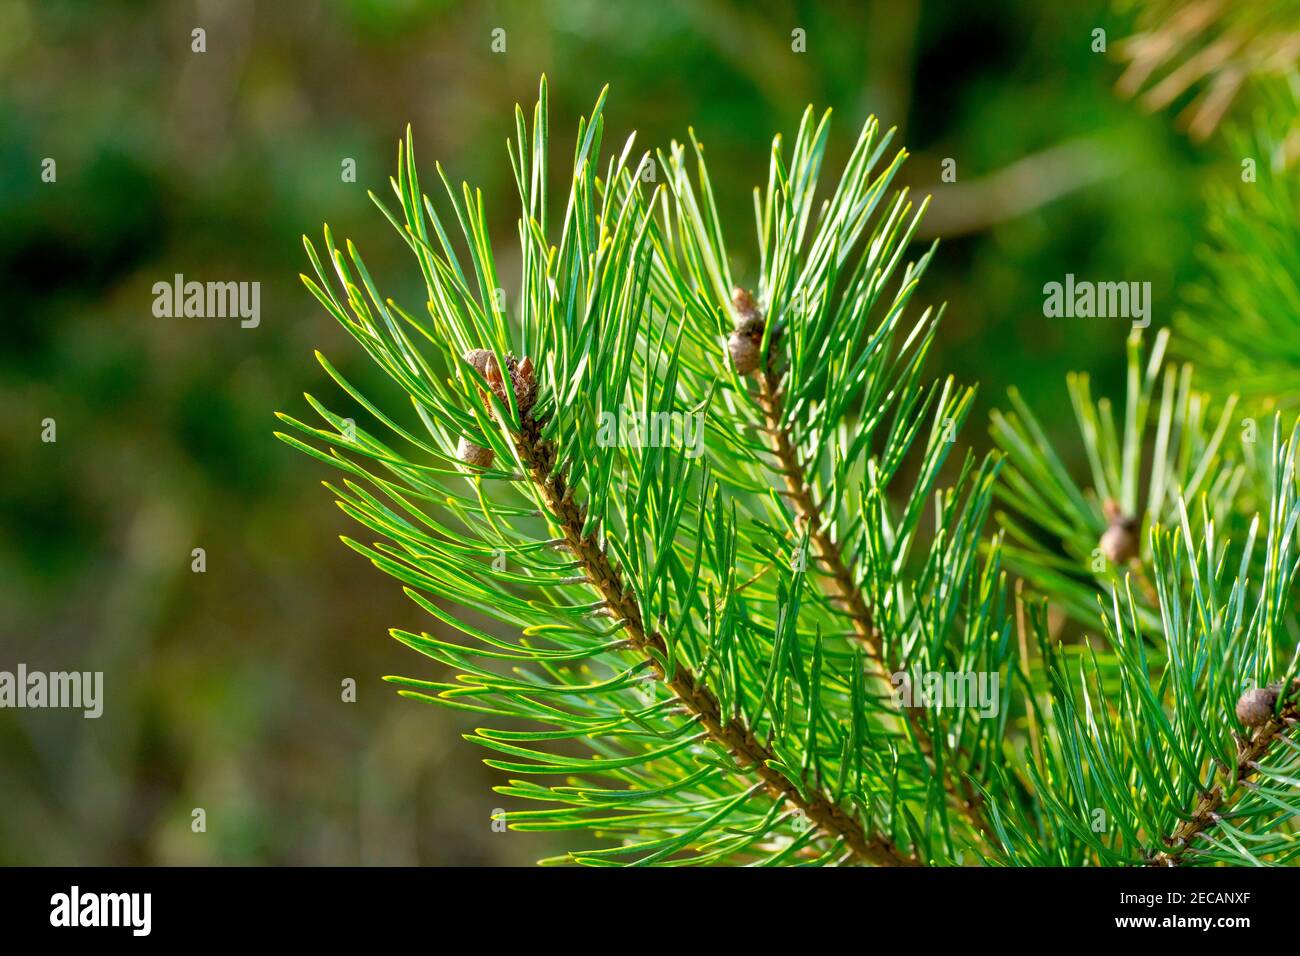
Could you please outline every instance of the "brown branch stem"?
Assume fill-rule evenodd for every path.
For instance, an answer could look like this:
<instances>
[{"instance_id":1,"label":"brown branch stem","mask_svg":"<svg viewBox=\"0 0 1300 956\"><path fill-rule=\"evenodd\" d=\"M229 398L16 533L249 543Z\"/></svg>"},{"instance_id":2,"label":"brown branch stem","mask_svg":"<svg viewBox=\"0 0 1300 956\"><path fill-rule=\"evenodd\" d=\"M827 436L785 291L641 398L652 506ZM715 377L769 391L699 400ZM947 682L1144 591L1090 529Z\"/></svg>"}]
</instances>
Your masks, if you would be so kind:
<instances>
[{"instance_id":1,"label":"brown branch stem","mask_svg":"<svg viewBox=\"0 0 1300 956\"><path fill-rule=\"evenodd\" d=\"M851 622L855 641L863 648L881 680L892 687L891 675L895 670L888 660L872 613L843 558L841 551L829 534L821 511L806 480L804 470L784 424L784 411L779 379L768 364L758 372L759 385L758 400L772 444L771 448L786 486L785 497L792 501L799 526L806 527L815 558L827 573L830 599L843 610ZM943 771L944 785L962 814L987 839L996 841L996 834L983 815L981 798L967 781L954 781L945 763ZM917 708L903 707L902 711L926 761L936 764L932 739L922 723Z\"/></svg>"},{"instance_id":2,"label":"brown branch stem","mask_svg":"<svg viewBox=\"0 0 1300 956\"><path fill-rule=\"evenodd\" d=\"M1221 780L1200 796L1190 815L1169 834L1160 839L1165 848L1151 856L1147 865L1172 867L1182 864L1186 855L1194 850L1191 844L1201 834L1212 828L1218 821L1221 809L1232 804L1241 790L1255 773L1259 759L1263 758L1276 738L1291 728L1300 717L1300 709L1293 703L1283 709L1282 714L1273 716L1249 737L1239 737L1234 771L1230 777Z\"/></svg>"},{"instance_id":3,"label":"brown branch stem","mask_svg":"<svg viewBox=\"0 0 1300 956\"><path fill-rule=\"evenodd\" d=\"M807 797L791 781L771 766L778 758L739 717L725 718L715 694L690 670L678 664L669 678L662 662L668 660L668 647L660 632L644 624L635 592L623 582L620 571L601 548L594 534L583 535L586 515L585 506L576 503L562 471L558 469L555 446L542 438L536 421L525 415L522 430L516 434L516 447L532 483L539 489L570 550L578 560L589 583L601 594L612 616L625 622L629 645L646 656L657 678L703 726L709 737L759 778L773 796L796 808L830 839L844 844L855 861L886 866L919 866L919 861L883 837L869 834L862 825L817 788L807 788Z\"/></svg>"}]
</instances>

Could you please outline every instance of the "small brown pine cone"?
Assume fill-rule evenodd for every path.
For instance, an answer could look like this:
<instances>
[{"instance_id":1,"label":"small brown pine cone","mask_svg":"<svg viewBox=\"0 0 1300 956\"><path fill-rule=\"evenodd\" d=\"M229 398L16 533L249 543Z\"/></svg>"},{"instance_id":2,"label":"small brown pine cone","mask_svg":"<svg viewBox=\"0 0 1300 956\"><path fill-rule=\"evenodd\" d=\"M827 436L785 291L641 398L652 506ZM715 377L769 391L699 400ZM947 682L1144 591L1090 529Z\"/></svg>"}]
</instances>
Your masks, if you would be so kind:
<instances>
[{"instance_id":1,"label":"small brown pine cone","mask_svg":"<svg viewBox=\"0 0 1300 956\"><path fill-rule=\"evenodd\" d=\"M761 364L761 347L765 329L765 322L752 295L742 288L733 288L732 308L736 318L734 330L729 336L727 346L733 364L738 374L746 376L758 370Z\"/></svg>"},{"instance_id":2,"label":"small brown pine cone","mask_svg":"<svg viewBox=\"0 0 1300 956\"><path fill-rule=\"evenodd\" d=\"M1105 558L1117 567L1126 564L1139 554L1138 531L1138 523L1136 519L1125 515L1117 502L1108 498L1102 508L1109 522L1109 526L1100 538L1099 546Z\"/></svg>"},{"instance_id":3,"label":"small brown pine cone","mask_svg":"<svg viewBox=\"0 0 1300 956\"><path fill-rule=\"evenodd\" d=\"M1254 728L1263 725L1273 716L1278 694L1273 688L1254 688L1243 693L1236 704L1235 711L1238 719L1245 727Z\"/></svg>"},{"instance_id":4,"label":"small brown pine cone","mask_svg":"<svg viewBox=\"0 0 1300 956\"><path fill-rule=\"evenodd\" d=\"M754 320L762 321L762 315L754 298L748 291L741 287L737 286L732 289L732 306L736 319L736 325L739 326L747 321Z\"/></svg>"},{"instance_id":5,"label":"small brown pine cone","mask_svg":"<svg viewBox=\"0 0 1300 956\"><path fill-rule=\"evenodd\" d=\"M531 359L526 357L520 362L514 356L506 355L506 362L513 388L516 405L522 415L531 409L536 399L537 389L535 375ZM485 349L473 349L465 353L464 360L478 371L484 378L491 389L502 401L507 401L503 378L498 369L494 353ZM490 408L485 395L485 404Z\"/></svg>"},{"instance_id":6,"label":"small brown pine cone","mask_svg":"<svg viewBox=\"0 0 1300 956\"><path fill-rule=\"evenodd\" d=\"M761 351L761 332L757 339L744 334L739 329L732 332L728 340L728 351L735 369L739 375L746 376L752 374L759 368Z\"/></svg>"},{"instance_id":7,"label":"small brown pine cone","mask_svg":"<svg viewBox=\"0 0 1300 956\"><path fill-rule=\"evenodd\" d=\"M506 363L510 377L516 405L521 415L529 411L535 402L537 389L534 371L530 357L519 361L512 356L506 356ZM493 358L488 364L485 377L493 391L502 401L506 401L504 381Z\"/></svg>"},{"instance_id":8,"label":"small brown pine cone","mask_svg":"<svg viewBox=\"0 0 1300 956\"><path fill-rule=\"evenodd\" d=\"M490 468L494 460L494 452L490 449L479 445L462 436L459 440L457 451L457 456L460 461L472 468L482 470Z\"/></svg>"},{"instance_id":9,"label":"small brown pine cone","mask_svg":"<svg viewBox=\"0 0 1300 956\"><path fill-rule=\"evenodd\" d=\"M493 354L490 350L484 349L471 349L465 353L463 357L464 361L485 377L489 360L493 360Z\"/></svg>"}]
</instances>

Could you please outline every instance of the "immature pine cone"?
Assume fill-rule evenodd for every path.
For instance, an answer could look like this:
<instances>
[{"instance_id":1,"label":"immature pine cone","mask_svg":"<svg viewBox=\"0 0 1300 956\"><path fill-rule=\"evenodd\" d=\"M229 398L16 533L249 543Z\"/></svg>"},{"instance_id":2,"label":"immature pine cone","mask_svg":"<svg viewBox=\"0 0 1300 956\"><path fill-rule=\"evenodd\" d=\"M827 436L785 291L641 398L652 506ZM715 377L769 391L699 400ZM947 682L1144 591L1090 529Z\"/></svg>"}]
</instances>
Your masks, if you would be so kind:
<instances>
[{"instance_id":1,"label":"immature pine cone","mask_svg":"<svg viewBox=\"0 0 1300 956\"><path fill-rule=\"evenodd\" d=\"M1264 725L1273 715L1277 699L1277 691L1270 688L1254 688L1243 693L1236 704L1235 711L1240 722L1249 729Z\"/></svg>"},{"instance_id":2,"label":"immature pine cone","mask_svg":"<svg viewBox=\"0 0 1300 956\"><path fill-rule=\"evenodd\" d=\"M732 307L736 317L735 327L728 340L728 350L737 373L741 375L750 375L758 369L761 363L761 346L766 325L753 298L745 289L736 286L733 290Z\"/></svg>"},{"instance_id":3,"label":"immature pine cone","mask_svg":"<svg viewBox=\"0 0 1300 956\"><path fill-rule=\"evenodd\" d=\"M511 379L516 404L521 415L529 411L535 402L537 390L535 375L531 359L526 357L521 362L512 355L506 355L506 363ZM506 396L503 379L497 367L495 356L489 349L472 349L465 353L464 360L478 371L484 378L492 390L502 401L506 401Z\"/></svg>"},{"instance_id":4,"label":"immature pine cone","mask_svg":"<svg viewBox=\"0 0 1300 956\"><path fill-rule=\"evenodd\" d=\"M1117 566L1126 564L1139 554L1137 531L1138 523L1135 518L1124 515L1119 504L1112 499L1107 499L1102 508L1109 523L1099 542L1100 549L1108 561Z\"/></svg>"},{"instance_id":5,"label":"immature pine cone","mask_svg":"<svg viewBox=\"0 0 1300 956\"><path fill-rule=\"evenodd\" d=\"M457 451L457 456L460 461L473 468L482 470L490 468L494 459L494 453L491 449L479 445L462 436L459 440Z\"/></svg>"},{"instance_id":6,"label":"immature pine cone","mask_svg":"<svg viewBox=\"0 0 1300 956\"><path fill-rule=\"evenodd\" d=\"M521 362L508 354L506 362L513 388L516 405L521 415L529 411L535 402L537 389L532 363L528 357ZM489 387L502 401L506 400L504 381L498 369L494 353L485 349L473 349L466 352L463 357L466 362L483 376ZM458 459L473 468L484 469L491 467L494 459L494 452L463 437L459 441L457 452ZM481 393L486 407L490 413L493 409L486 393Z\"/></svg>"}]
</instances>

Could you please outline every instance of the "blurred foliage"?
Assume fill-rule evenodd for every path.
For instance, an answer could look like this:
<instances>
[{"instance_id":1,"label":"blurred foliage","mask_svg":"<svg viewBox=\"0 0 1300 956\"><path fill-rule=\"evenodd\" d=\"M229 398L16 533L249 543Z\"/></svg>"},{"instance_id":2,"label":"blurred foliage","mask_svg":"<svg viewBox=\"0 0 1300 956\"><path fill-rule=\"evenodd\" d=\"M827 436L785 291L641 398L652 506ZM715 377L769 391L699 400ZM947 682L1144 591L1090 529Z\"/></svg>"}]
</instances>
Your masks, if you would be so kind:
<instances>
[{"instance_id":1,"label":"blurred foliage","mask_svg":"<svg viewBox=\"0 0 1300 956\"><path fill-rule=\"evenodd\" d=\"M474 721L401 701L378 680L408 663L386 629L428 627L427 619L363 561L328 539L348 526L324 495L302 494L321 469L274 442L272 412L323 386L311 349L325 350L363 391L383 393L379 375L300 286L301 236L328 218L338 235L356 239L399 302L418 302L418 276L364 190L385 190L399 133L410 121L424 157L483 188L495 234L512 238L515 197L504 147L513 102L527 102L542 71L550 75L555 130L565 130L608 81L610 143L636 128L642 145L663 145L692 126L710 153L720 209L734 236L752 227L751 187L765 176L770 133L793 130L806 103L833 107L851 128L875 111L911 151L904 182L935 196L921 239L944 237L927 277L926 302L950 304L929 368L981 386L977 420L1014 384L1053 437L1075 428L1058 384L1067 369L1088 368L1098 394L1122 385L1127 322L1044 320L1041 287L1064 276L1152 282L1154 325L1166 325L1181 286L1198 268L1192 252L1201 229L1198 174L1211 159L1171 128L1112 95L1119 64L1091 50L1092 29L1125 30L1102 5L999 0L978 6L898 0L747 5L735 0L497 3L349 0L284 4L0 0L0 278L8 292L0 342L0 668L104 670L108 704L97 722L70 711L0 711L0 863L528 863L552 848L545 835L491 832L493 774L459 738ZM262 324L243 330L235 319L154 318L151 286L180 272L188 279L260 281ZM207 833L190 832L192 808L207 810ZM358 702L341 702L340 681L357 679ZM44 418L56 419L58 442L39 441ZM207 572L190 571L194 547L206 549ZM193 28L206 29L207 52L191 52ZM41 182L44 158L57 160L57 182ZM791 51L793 29L806 30L807 53ZM506 52L491 52L492 29L506 30ZM342 181L343 159L356 159L357 182ZM942 181L943 159L956 160L957 182ZM735 261L736 275L752 275L756 262Z\"/></svg>"},{"instance_id":2,"label":"blurred foliage","mask_svg":"<svg viewBox=\"0 0 1300 956\"><path fill-rule=\"evenodd\" d=\"M1252 114L1224 131L1233 147L1207 189L1206 247L1201 250L1205 274L1184 294L1185 307L1177 313L1180 348L1197 362L1222 393L1232 389L1242 396L1247 413L1265 418L1276 407L1291 413L1300 402L1296 382L1300 369L1300 289L1295 278L1300 274L1300 182L1296 181L1300 155L1300 76L1292 75L1287 81L1264 85Z\"/></svg>"},{"instance_id":3,"label":"blurred foliage","mask_svg":"<svg viewBox=\"0 0 1300 956\"><path fill-rule=\"evenodd\" d=\"M1118 47L1119 56L1128 63L1116 86L1122 95L1137 96L1146 108L1157 111L1178 103L1181 107L1178 120L1195 139L1211 136L1240 93L1261 78L1275 77L1293 71L1300 56L1300 4L1293 0L1257 0L1251 4L1230 0L1120 0L1123 7L1135 9L1137 31Z\"/></svg>"}]
</instances>

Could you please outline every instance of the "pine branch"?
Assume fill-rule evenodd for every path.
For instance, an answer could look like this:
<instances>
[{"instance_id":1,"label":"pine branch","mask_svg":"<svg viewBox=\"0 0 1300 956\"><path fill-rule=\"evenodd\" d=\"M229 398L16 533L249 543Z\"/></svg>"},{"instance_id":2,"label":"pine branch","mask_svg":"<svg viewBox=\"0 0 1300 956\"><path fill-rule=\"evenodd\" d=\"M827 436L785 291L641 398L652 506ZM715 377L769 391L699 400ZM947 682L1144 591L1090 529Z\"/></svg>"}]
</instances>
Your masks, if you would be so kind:
<instances>
[{"instance_id":1,"label":"pine branch","mask_svg":"<svg viewBox=\"0 0 1300 956\"><path fill-rule=\"evenodd\" d=\"M1078 484L1027 403L1013 389L1009 394L1011 410L991 413L991 435L1007 456L997 496L1010 507L996 516L1010 538L1006 551L1009 566L1086 627L1097 623L1096 594L1114 595L1121 589L1121 579L1130 573L1139 591L1138 613L1144 632L1155 638L1161 629L1147 543L1150 527L1175 522L1181 497L1194 501L1205 494L1214 520L1236 531L1233 506L1246 474L1239 445L1231 441L1236 398L1230 395L1221 403L1194 387L1192 366L1171 367L1164 364L1169 332L1159 331L1144 362L1141 333L1135 332L1127 342L1127 388L1122 400L1092 396L1089 375L1074 372L1066 380L1091 485ZM1122 425L1115 422L1117 407L1122 407Z\"/></svg>"},{"instance_id":2,"label":"pine branch","mask_svg":"<svg viewBox=\"0 0 1300 956\"><path fill-rule=\"evenodd\" d=\"M774 544L797 553L803 528L833 629L864 649L872 676L888 687L898 666L937 671L1008 665L1004 646L992 636L1007 623L962 600L978 586L973 553L983 516L985 479L996 470L996 460L986 460L977 477L966 467L950 491L936 494L936 505L970 491L966 512L940 506L921 570L914 573L908 558L937 478L973 400L973 390L922 383L921 368L939 320L928 310L910 325L903 316L934 249L909 264L903 258L926 205L914 211L905 192L884 198L905 151L876 173L891 134L879 138L875 118L868 121L830 199L818 205L817 180L828 135L828 115L817 121L810 108L803 118L788 162L779 137L774 141L767 189L755 193L761 264L757 298L733 287L729 259L700 142L690 137L697 161L699 194L685 170L685 148L677 144L660 158L674 204L664 203L653 231L658 294L688 317L682 372L686 395L712 384L719 394L717 430L724 453L711 458L723 480L775 509ZM935 805L954 808L989 839L992 835L967 772L986 774L1001 741L938 710L928 731L924 709L885 707L877 718L891 730L901 723ZM890 487L913 443L923 446L914 486ZM963 634L959 615L968 615L984 629ZM887 608L887 628L874 618L874 605ZM746 386L765 355L756 390ZM997 542L988 551L989 568L998 566ZM934 739L943 739L948 756L935 754ZM895 514L890 495L902 499L901 513ZM927 441L924 419L933 416Z\"/></svg>"},{"instance_id":3,"label":"pine branch","mask_svg":"<svg viewBox=\"0 0 1300 956\"><path fill-rule=\"evenodd\" d=\"M433 203L420 193L409 131L392 185L400 211L376 202L414 254L426 282L427 316L413 315L382 295L350 242L342 252L325 229L327 259L344 292L341 298L309 241L310 291L407 395L420 423L412 430L363 395L321 357L325 370L360 407L404 444L397 449L308 396L327 428L280 417L315 445L278 432L280 439L350 476L333 491L341 508L383 540L345 543L406 586L405 592L442 625L437 633L392 632L399 641L453 670L451 680L390 677L405 697L524 722L527 729L478 728L468 739L497 753L488 765L513 774L564 776L554 787L512 778L498 793L548 807L507 811L510 828L590 831L615 845L570 851L556 862L657 865L869 862L890 865L950 862L961 852L936 807L934 781L878 722L879 704L866 690L862 653L823 636L831 622L804 594L808 579L773 555L776 528L737 524L735 501L726 500L698 448L608 431L611 410L668 419L709 415L717 385L686 371L688 329L668 323L647 296L649 208L632 200L629 143L598 180L594 170L603 130L603 93L590 120L580 121L570 196L557 244L546 237L546 84L542 81L530 144L521 109L511 156L521 201L521 281L512 315L503 307L481 199L466 185L461 200L438 168L470 255L463 266ZM992 476L982 470L965 509L949 502L943 513L961 526L983 514ZM562 739L592 750L589 760L552 749ZM490 631L466 614L500 623Z\"/></svg>"},{"instance_id":4,"label":"pine branch","mask_svg":"<svg viewBox=\"0 0 1300 956\"><path fill-rule=\"evenodd\" d=\"M1300 705L1291 700L1279 714L1272 715L1248 737L1238 737L1235 764L1230 772L1221 767L1222 779L1200 797L1192 811L1178 827L1160 841L1165 848L1151 857L1150 865L1175 867L1184 862L1187 856L1197 852L1192 845L1193 841L1224 820L1220 811L1231 807L1237 795L1243 790L1257 789L1251 778L1260 771L1260 764L1276 741L1295 727L1300 717Z\"/></svg>"},{"instance_id":5,"label":"pine branch","mask_svg":"<svg viewBox=\"0 0 1300 956\"><path fill-rule=\"evenodd\" d=\"M755 774L773 795L799 809L829 837L843 842L856 861L889 866L917 866L919 862L882 837L867 834L861 825L818 789L809 789L807 795L774 768L777 758L741 719L725 719L716 697L690 670L679 664L668 670L664 663L672 658L661 634L643 623L639 602L593 534L584 534L586 511L574 498L557 464L554 445L542 438L537 423L528 416L516 438L518 452L534 485L540 490L569 550L574 554L592 587L600 593L612 615L626 631L632 646L646 656L657 678L705 727L710 737Z\"/></svg>"},{"instance_id":6,"label":"pine branch","mask_svg":"<svg viewBox=\"0 0 1300 956\"><path fill-rule=\"evenodd\" d=\"M815 557L830 575L831 597L849 617L858 642L881 669L881 676L887 678L881 645L870 611L863 599L859 586L843 562L839 549L827 532L827 522L805 481L803 467L784 427L784 412L777 377L769 367L761 371L758 401L764 412L766 432L771 438L779 472L796 513L797 525L807 529L809 539L816 549Z\"/></svg>"},{"instance_id":7,"label":"pine branch","mask_svg":"<svg viewBox=\"0 0 1300 956\"><path fill-rule=\"evenodd\" d=\"M330 275L309 241L309 290L402 390L418 420L411 426L363 395L321 357L326 372L399 446L308 397L324 428L281 416L301 436L280 439L346 474L331 490L343 512L380 536L373 544L344 539L438 621L435 633L391 633L452 673L440 679L391 677L403 696L512 722L465 735L492 752L512 829L589 831L605 843L544 862L649 865L831 863L913 866L963 862L967 852L1035 865L1261 863L1300 857L1300 744L1296 701L1271 698L1265 714L1240 689L1300 669L1290 630L1300 508L1294 461L1300 426L1285 443L1275 422L1266 513L1243 530L1236 491L1249 469L1228 452L1231 403L1215 418L1185 369L1161 371L1163 334L1144 367L1133 339L1122 433L1081 375L1069 383L1093 481L1088 493L1076 486L1022 401L994 427L1011 463L1001 493L1037 530L1007 520L1013 561L1051 589L1070 576L1063 606L1102 628L1104 645L1051 644L1045 606L1010 624L1001 535L979 542L999 477L999 458L966 456L950 488L937 483L974 392L920 377L939 317L902 318L931 253L902 264L918 218L903 194L884 200L901 157L873 173L886 145L869 121L829 201L815 197L828 126L806 114L788 164L778 141L757 207L760 261L757 298L730 300L730 262L699 145L699 198L673 145L667 189L646 199L627 165L632 139L597 177L605 95L581 123L563 224L547 212L547 90L543 80L530 134L520 109L510 155L520 199L520 284L505 303L480 195L441 179L469 254L463 263L434 205L419 189L410 135L399 148L395 213L375 200L415 256L424 280L426 316L384 297L353 246L324 235ZM873 689L906 668L930 677L981 677L980 713L966 703L892 705ZM704 441L610 433L610 414L631 411L645 422L699 417ZM1102 570L1063 566L1051 538L1073 563L1098 548L1118 557ZM987 713L982 677L1008 679ZM1030 747L1013 741L1022 693ZM1233 704L1250 737L1228 736ZM1080 613L1102 591L1110 605Z\"/></svg>"},{"instance_id":8,"label":"pine branch","mask_svg":"<svg viewBox=\"0 0 1300 956\"><path fill-rule=\"evenodd\" d=\"M995 796L994 820L1009 863L1021 865L1190 865L1282 862L1300 855L1300 742L1292 732L1298 714L1296 700L1274 688L1293 687L1300 662L1288 624L1293 587L1300 570L1294 532L1300 521L1300 492L1295 467L1300 424L1284 442L1275 420L1267 513L1254 518L1240 548L1219 534L1202 498L1200 532L1194 533L1185 502L1180 504L1175 528L1153 527L1149 536L1150 567L1162 629L1154 646L1142 632L1132 580L1102 608L1103 645L1054 644L1048 636L1045 609L1029 616L1046 678L1046 723L1035 713L1034 745L1026 769L1033 795L1032 813ZM1249 736L1228 733L1236 720Z\"/></svg>"},{"instance_id":9,"label":"pine branch","mask_svg":"<svg viewBox=\"0 0 1300 956\"><path fill-rule=\"evenodd\" d=\"M896 665L887 660L871 611L863 597L861 588L844 562L840 549L827 532L827 522L804 478L804 470L784 425L785 418L779 377L767 361L760 367L758 403L763 410L767 433L799 525L807 531L808 539L816 550L814 557L829 574L828 588L832 599L849 617L856 641L864 650L878 678L891 687ZM949 764L942 766L943 785L959 809L986 838L996 839L996 835L980 810L981 799L966 781L954 783ZM936 761L930 734L922 723L917 708L905 707L902 712L925 759L933 766Z\"/></svg>"}]
</instances>

